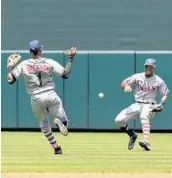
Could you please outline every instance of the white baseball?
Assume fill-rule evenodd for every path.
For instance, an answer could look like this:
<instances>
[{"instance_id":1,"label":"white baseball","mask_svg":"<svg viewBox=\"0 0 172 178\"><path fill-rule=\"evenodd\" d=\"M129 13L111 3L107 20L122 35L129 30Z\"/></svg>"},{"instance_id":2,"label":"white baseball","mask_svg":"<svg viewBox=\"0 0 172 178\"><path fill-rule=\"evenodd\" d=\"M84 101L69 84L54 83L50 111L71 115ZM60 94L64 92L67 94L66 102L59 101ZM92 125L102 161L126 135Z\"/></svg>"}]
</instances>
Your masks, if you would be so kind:
<instances>
[{"instance_id":1,"label":"white baseball","mask_svg":"<svg viewBox=\"0 0 172 178\"><path fill-rule=\"evenodd\" d=\"M103 98L104 96L104 94L102 93L100 93L98 94L99 98Z\"/></svg>"}]
</instances>

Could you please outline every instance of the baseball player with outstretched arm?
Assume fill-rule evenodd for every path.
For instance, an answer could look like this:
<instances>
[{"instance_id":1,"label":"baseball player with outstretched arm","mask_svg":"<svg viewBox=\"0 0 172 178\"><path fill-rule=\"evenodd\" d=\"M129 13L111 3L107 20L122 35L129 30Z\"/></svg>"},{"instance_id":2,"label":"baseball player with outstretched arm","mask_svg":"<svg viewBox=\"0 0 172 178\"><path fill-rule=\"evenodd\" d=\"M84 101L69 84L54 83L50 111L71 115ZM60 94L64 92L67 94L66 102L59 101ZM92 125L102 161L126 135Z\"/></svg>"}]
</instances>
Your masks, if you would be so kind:
<instances>
[{"instance_id":1,"label":"baseball player with outstretched arm","mask_svg":"<svg viewBox=\"0 0 172 178\"><path fill-rule=\"evenodd\" d=\"M134 146L135 142L137 138L137 134L132 129L131 131L128 127L128 121L132 119L137 119L135 118L140 117L143 132L144 138L142 142L141 140L138 144L146 150L150 152L151 148L149 141L150 133L150 118L152 118L156 112L158 112L162 111L163 107L163 106L167 100L167 96L169 92L169 91L164 81L159 76L155 74L156 65L156 61L155 60L151 58L152 59L146 59L144 66L146 70L142 73L137 73L126 79L121 83L121 87L123 88L125 92L131 92L133 87L134 93L135 103L134 103L125 109L120 112L117 116L115 120L116 124L119 126L121 131L125 132L129 135L130 139L128 145L128 149L131 150ZM156 104L156 98L157 94L160 94L162 98L159 104Z\"/></svg>"},{"instance_id":2,"label":"baseball player with outstretched arm","mask_svg":"<svg viewBox=\"0 0 172 178\"><path fill-rule=\"evenodd\" d=\"M11 55L8 57L7 66L9 72L7 75L8 83L13 84L21 75L24 77L25 85L27 92L31 98L31 103L32 109L35 115L39 121L41 130L47 139L54 149L55 154L62 154L62 150L60 145L58 145L53 135L48 119L48 114L52 115L54 119L54 122L58 127L61 133L66 137L68 133L67 127L68 121L66 114L62 105L62 101L56 93L54 89L55 89L55 85L53 79L54 75L60 76L64 79L68 78L71 71L72 62L76 53L76 49L72 48L67 51L68 61L65 68L55 61L51 59L47 58L41 57L42 51L42 46L38 40L34 40L29 43L30 52L32 56L31 58L23 61L17 65L17 64L21 58L20 54L16 53Z\"/></svg>"}]
</instances>

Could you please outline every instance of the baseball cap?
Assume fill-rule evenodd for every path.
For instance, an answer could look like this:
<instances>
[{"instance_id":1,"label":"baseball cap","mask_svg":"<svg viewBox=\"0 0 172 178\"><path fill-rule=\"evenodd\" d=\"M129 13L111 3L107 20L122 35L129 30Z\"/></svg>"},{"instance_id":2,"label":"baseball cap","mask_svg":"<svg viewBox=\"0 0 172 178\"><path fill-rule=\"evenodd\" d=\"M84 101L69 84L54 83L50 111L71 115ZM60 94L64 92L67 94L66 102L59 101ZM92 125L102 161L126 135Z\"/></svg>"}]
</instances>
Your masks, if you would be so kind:
<instances>
[{"instance_id":1,"label":"baseball cap","mask_svg":"<svg viewBox=\"0 0 172 178\"><path fill-rule=\"evenodd\" d=\"M44 46L42 45L41 45L39 40L34 40L29 43L29 48L33 50L42 48Z\"/></svg>"},{"instance_id":2,"label":"baseball cap","mask_svg":"<svg viewBox=\"0 0 172 178\"><path fill-rule=\"evenodd\" d=\"M148 58L148 60L147 58L144 65L147 66L145 65L156 67L156 60L152 58Z\"/></svg>"}]
</instances>

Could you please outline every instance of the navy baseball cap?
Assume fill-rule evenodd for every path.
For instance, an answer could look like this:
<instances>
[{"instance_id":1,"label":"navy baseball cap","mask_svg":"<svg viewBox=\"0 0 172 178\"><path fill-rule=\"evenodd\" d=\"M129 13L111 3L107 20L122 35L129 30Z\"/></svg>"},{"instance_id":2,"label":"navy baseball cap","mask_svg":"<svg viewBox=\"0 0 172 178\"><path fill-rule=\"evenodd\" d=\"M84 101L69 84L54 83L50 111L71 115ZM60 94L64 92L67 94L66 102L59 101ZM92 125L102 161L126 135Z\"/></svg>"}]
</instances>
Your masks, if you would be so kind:
<instances>
[{"instance_id":1,"label":"navy baseball cap","mask_svg":"<svg viewBox=\"0 0 172 178\"><path fill-rule=\"evenodd\" d=\"M29 48L33 50L42 48L44 46L42 45L41 44L39 40L34 40L29 43Z\"/></svg>"},{"instance_id":2,"label":"navy baseball cap","mask_svg":"<svg viewBox=\"0 0 172 178\"><path fill-rule=\"evenodd\" d=\"M144 65L147 66L145 65L150 66L156 67L156 60L152 58L148 58L148 60L147 58Z\"/></svg>"}]
</instances>

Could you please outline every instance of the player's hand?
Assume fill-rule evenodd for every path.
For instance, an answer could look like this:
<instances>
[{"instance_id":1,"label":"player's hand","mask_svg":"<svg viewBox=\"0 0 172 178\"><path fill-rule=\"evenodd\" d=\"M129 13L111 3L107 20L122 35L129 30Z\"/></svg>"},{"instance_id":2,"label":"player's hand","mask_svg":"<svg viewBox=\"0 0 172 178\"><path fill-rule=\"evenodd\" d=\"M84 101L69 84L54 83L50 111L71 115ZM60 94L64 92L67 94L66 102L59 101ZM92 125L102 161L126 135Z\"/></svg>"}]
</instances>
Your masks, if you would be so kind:
<instances>
[{"instance_id":1,"label":"player's hand","mask_svg":"<svg viewBox=\"0 0 172 178\"><path fill-rule=\"evenodd\" d=\"M77 48L73 47L67 50L67 53L69 60L71 60L71 62L76 54L76 49Z\"/></svg>"},{"instance_id":2,"label":"player's hand","mask_svg":"<svg viewBox=\"0 0 172 178\"><path fill-rule=\"evenodd\" d=\"M132 88L128 85L125 85L124 92L132 92Z\"/></svg>"}]
</instances>

